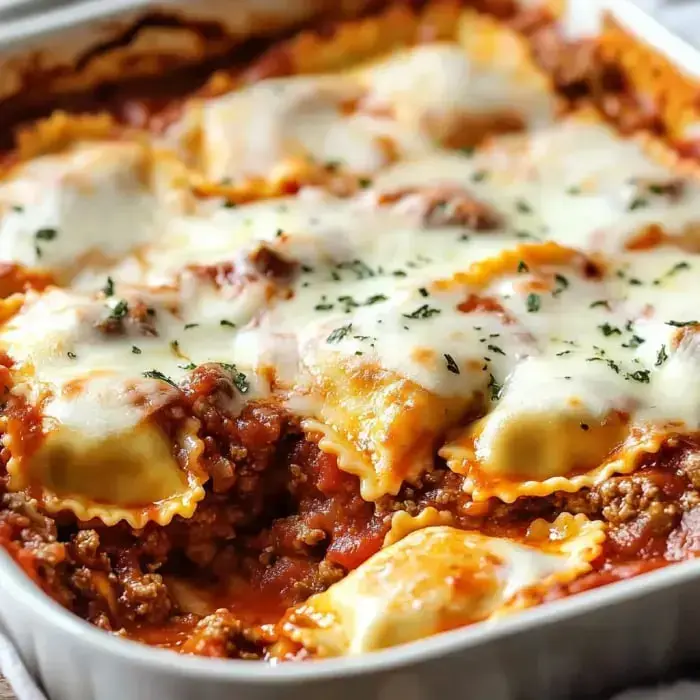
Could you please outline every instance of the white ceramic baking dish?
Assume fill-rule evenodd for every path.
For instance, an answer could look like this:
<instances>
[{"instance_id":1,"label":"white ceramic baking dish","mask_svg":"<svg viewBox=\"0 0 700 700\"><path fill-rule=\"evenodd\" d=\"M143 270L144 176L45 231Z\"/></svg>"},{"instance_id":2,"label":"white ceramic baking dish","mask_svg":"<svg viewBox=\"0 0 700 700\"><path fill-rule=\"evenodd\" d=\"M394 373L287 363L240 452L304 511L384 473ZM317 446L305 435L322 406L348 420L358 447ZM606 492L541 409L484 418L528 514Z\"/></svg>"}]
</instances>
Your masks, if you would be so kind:
<instances>
[{"instance_id":1,"label":"white ceramic baking dish","mask_svg":"<svg viewBox=\"0 0 700 700\"><path fill-rule=\"evenodd\" d=\"M96 629L57 605L30 582L4 551L0 550L0 623L51 700L231 700L424 700L443 697L483 700L538 700L594 697L646 679L654 679L700 657L700 608L696 599L700 588L700 561L692 561L535 608L493 624L480 624L364 657L272 666L260 663L183 656L120 639ZM7 21L0 29L0 98L11 94L17 86L17 68L27 52L48 48L43 59L53 65L67 65L93 43L112 36L154 6L143 0L115 0L109 3L90 0L35 20ZM700 54L668 32L626 0L604 0L600 3L624 26L671 59L684 72L700 79ZM241 36L256 30L262 6L267 17L300 19L334 4L312 0L295 4L277 0L237 3L236 14L227 1L188 3L182 0L165 5L190 14L213 13L228 5L227 16L237 15L230 29ZM576 33L593 31L600 7L592 0L571 0L568 10L569 28ZM192 48L184 35L172 37L172 41ZM195 50L182 56L196 58Z\"/></svg>"}]
</instances>

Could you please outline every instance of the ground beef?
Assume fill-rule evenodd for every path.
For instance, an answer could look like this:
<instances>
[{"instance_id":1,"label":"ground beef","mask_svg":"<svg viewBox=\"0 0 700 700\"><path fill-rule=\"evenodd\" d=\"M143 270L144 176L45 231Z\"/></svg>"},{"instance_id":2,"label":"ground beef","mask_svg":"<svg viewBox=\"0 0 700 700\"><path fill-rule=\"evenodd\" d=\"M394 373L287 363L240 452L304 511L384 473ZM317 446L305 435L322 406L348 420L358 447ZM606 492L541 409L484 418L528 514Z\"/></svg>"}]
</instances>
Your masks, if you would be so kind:
<instances>
[{"instance_id":1,"label":"ground beef","mask_svg":"<svg viewBox=\"0 0 700 700\"><path fill-rule=\"evenodd\" d=\"M696 489L700 489L700 451L694 450L686 450L678 461L678 468L686 477L692 486Z\"/></svg>"},{"instance_id":2,"label":"ground beef","mask_svg":"<svg viewBox=\"0 0 700 700\"><path fill-rule=\"evenodd\" d=\"M603 517L610 523L614 525L625 523L640 517L645 518L654 534L664 535L671 530L677 522L680 512L680 506L674 501L668 503L656 473L641 473L628 476L610 478L595 490L601 501Z\"/></svg>"},{"instance_id":3,"label":"ground beef","mask_svg":"<svg viewBox=\"0 0 700 700\"><path fill-rule=\"evenodd\" d=\"M591 40L567 41L555 25L533 21L530 25L525 21L521 28L530 40L534 57L541 68L551 76L558 92L574 105L582 99L592 100L611 121L624 133L629 133L642 129L662 133L663 126L655 105L649 101L642 100L637 97L620 68L602 59L596 42Z\"/></svg>"},{"instance_id":4,"label":"ground beef","mask_svg":"<svg viewBox=\"0 0 700 700\"><path fill-rule=\"evenodd\" d=\"M79 530L71 536L66 548L68 555L66 562L70 584L77 595L78 605L83 606L83 615L91 621L102 620L103 627L110 620L110 627L119 627L131 622L161 623L167 619L172 609L172 603L161 576L149 570L158 565L143 552L153 552L154 540L152 536L146 537L141 548L134 543L131 537L125 536L126 528L117 526L117 533L104 529L106 543L96 529Z\"/></svg>"},{"instance_id":5,"label":"ground beef","mask_svg":"<svg viewBox=\"0 0 700 700\"><path fill-rule=\"evenodd\" d=\"M203 618L197 625L193 634L183 647L182 652L206 656L226 658L259 659L263 657L265 646L273 642L274 638L260 628L248 626L226 609L221 609Z\"/></svg>"},{"instance_id":6,"label":"ground beef","mask_svg":"<svg viewBox=\"0 0 700 700\"><path fill-rule=\"evenodd\" d=\"M257 514L264 505L259 502L253 506L250 502L261 496L269 496L269 490L261 487L264 473L274 464L278 463L289 438L301 434L298 423L278 406L271 404L250 403L241 409L238 398L242 389L247 391L244 377L231 365L209 363L196 368L183 383L182 388L191 413L201 422L200 434L203 438L205 447L203 461L212 479L211 489L216 493L224 493L232 489L246 502L246 508L253 508Z\"/></svg>"},{"instance_id":7,"label":"ground beef","mask_svg":"<svg viewBox=\"0 0 700 700\"><path fill-rule=\"evenodd\" d=\"M284 283L290 281L298 268L298 263L287 259L268 245L262 243L250 254L249 259L252 266L260 275L276 282ZM280 235L284 233L280 230Z\"/></svg>"},{"instance_id":8,"label":"ground beef","mask_svg":"<svg viewBox=\"0 0 700 700\"><path fill-rule=\"evenodd\" d=\"M23 494L6 492L6 478L1 478L0 483L0 544L8 550L31 578L56 600L64 606L72 608L75 596L65 579L64 571L67 554L64 544L58 541L56 527L54 521L38 512L36 502Z\"/></svg>"},{"instance_id":9,"label":"ground beef","mask_svg":"<svg viewBox=\"0 0 700 700\"><path fill-rule=\"evenodd\" d=\"M105 552L100 549L101 544L99 535L97 531L93 529L87 530L79 530L68 545L70 554L72 559L91 569L101 570L106 571L110 571L110 562Z\"/></svg>"},{"instance_id":10,"label":"ground beef","mask_svg":"<svg viewBox=\"0 0 700 700\"><path fill-rule=\"evenodd\" d=\"M168 590L160 574L142 573L138 567L127 567L119 571L118 579L121 590L119 599L121 618L131 621L138 620L153 624L161 623L166 621L173 607Z\"/></svg>"},{"instance_id":11,"label":"ground beef","mask_svg":"<svg viewBox=\"0 0 700 700\"><path fill-rule=\"evenodd\" d=\"M180 551L191 562L199 567L210 566L222 545L235 539L237 526L247 523L248 515L241 506L236 506L229 498L212 493L199 505L192 518L186 519L177 516L165 530L170 546ZM149 525L148 532L156 530L157 526Z\"/></svg>"}]
</instances>

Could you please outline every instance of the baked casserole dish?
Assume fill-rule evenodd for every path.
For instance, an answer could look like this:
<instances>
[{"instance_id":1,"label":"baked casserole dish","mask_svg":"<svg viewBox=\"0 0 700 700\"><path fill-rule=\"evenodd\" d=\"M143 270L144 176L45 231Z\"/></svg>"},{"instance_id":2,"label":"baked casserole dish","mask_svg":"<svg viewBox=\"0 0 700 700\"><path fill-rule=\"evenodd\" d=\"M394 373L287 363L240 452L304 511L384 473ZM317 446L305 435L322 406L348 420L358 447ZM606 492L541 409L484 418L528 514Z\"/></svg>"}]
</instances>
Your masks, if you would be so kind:
<instances>
[{"instance_id":1,"label":"baked casserole dish","mask_svg":"<svg viewBox=\"0 0 700 700\"><path fill-rule=\"evenodd\" d=\"M188 654L279 662L364 654L476 623L497 625L503 616L695 557L700 550L700 315L693 285L700 283L700 186L697 175L695 87L669 64L613 23L595 40L566 40L557 3L434 0L357 5L345 19L324 21L194 63L120 79L108 75L101 90L80 86L80 75L59 75L57 91L20 90L3 101L4 151L0 187L1 543L37 586L76 615L113 634ZM99 51L84 60L83 71L100 59Z\"/></svg>"}]
</instances>

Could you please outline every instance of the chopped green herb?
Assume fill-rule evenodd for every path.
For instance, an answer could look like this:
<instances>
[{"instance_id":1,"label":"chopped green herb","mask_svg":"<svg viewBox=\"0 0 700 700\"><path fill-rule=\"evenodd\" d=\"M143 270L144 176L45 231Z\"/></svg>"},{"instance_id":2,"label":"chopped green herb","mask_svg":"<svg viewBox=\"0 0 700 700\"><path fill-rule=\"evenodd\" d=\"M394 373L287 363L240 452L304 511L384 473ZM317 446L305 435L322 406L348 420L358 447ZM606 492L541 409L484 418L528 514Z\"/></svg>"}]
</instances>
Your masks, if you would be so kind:
<instances>
[{"instance_id":1,"label":"chopped green herb","mask_svg":"<svg viewBox=\"0 0 700 700\"><path fill-rule=\"evenodd\" d=\"M699 325L699 322L695 320L687 321L678 321L672 320L664 323L670 326L681 328L679 327L685 327L690 326Z\"/></svg>"},{"instance_id":2,"label":"chopped green herb","mask_svg":"<svg viewBox=\"0 0 700 700\"><path fill-rule=\"evenodd\" d=\"M635 197L629 205L628 208L629 211L634 211L641 208L648 206L648 200L643 197L639 196Z\"/></svg>"},{"instance_id":3,"label":"chopped green herb","mask_svg":"<svg viewBox=\"0 0 700 700\"><path fill-rule=\"evenodd\" d=\"M103 294L107 297L113 296L114 292L114 282L112 278L108 276L105 284L102 290Z\"/></svg>"},{"instance_id":4,"label":"chopped green herb","mask_svg":"<svg viewBox=\"0 0 700 700\"><path fill-rule=\"evenodd\" d=\"M277 228L275 236L277 237L281 237L283 234L283 230L279 228Z\"/></svg>"},{"instance_id":5,"label":"chopped green herb","mask_svg":"<svg viewBox=\"0 0 700 700\"><path fill-rule=\"evenodd\" d=\"M541 301L540 296L534 293L529 293L526 300L526 305L527 311L531 313L538 312L541 307Z\"/></svg>"},{"instance_id":6,"label":"chopped green herb","mask_svg":"<svg viewBox=\"0 0 700 700\"><path fill-rule=\"evenodd\" d=\"M518 264L517 271L518 273L529 272L529 268L525 261L521 260Z\"/></svg>"},{"instance_id":7,"label":"chopped green herb","mask_svg":"<svg viewBox=\"0 0 700 700\"><path fill-rule=\"evenodd\" d=\"M67 354L68 358L72 359L76 359L77 357L76 353L72 352L73 351L68 351Z\"/></svg>"},{"instance_id":8,"label":"chopped green herb","mask_svg":"<svg viewBox=\"0 0 700 700\"><path fill-rule=\"evenodd\" d=\"M197 323L188 323L184 325L184 330L188 330L199 326L201 324Z\"/></svg>"},{"instance_id":9,"label":"chopped green herb","mask_svg":"<svg viewBox=\"0 0 700 700\"><path fill-rule=\"evenodd\" d=\"M610 311L610 305L608 301L606 300L599 300L595 301L590 304L590 308L591 308L603 307Z\"/></svg>"},{"instance_id":10,"label":"chopped green herb","mask_svg":"<svg viewBox=\"0 0 700 700\"><path fill-rule=\"evenodd\" d=\"M687 261L682 261L672 266L666 273L653 281L653 284L657 286L661 284L663 280L671 277L681 271L690 269L691 265Z\"/></svg>"},{"instance_id":11,"label":"chopped green herb","mask_svg":"<svg viewBox=\"0 0 700 700\"><path fill-rule=\"evenodd\" d=\"M552 294L555 297L559 296L563 291L569 287L569 283L568 279L564 276L560 274L555 274L555 281L557 286Z\"/></svg>"},{"instance_id":12,"label":"chopped green herb","mask_svg":"<svg viewBox=\"0 0 700 700\"><path fill-rule=\"evenodd\" d=\"M490 344L488 345L487 346L488 350L505 356L506 354L501 348L495 345Z\"/></svg>"},{"instance_id":13,"label":"chopped green herb","mask_svg":"<svg viewBox=\"0 0 700 700\"><path fill-rule=\"evenodd\" d=\"M516 203L516 207L517 211L524 214L528 214L532 213L532 208L529 203L524 200L518 200Z\"/></svg>"},{"instance_id":14,"label":"chopped green herb","mask_svg":"<svg viewBox=\"0 0 700 700\"><path fill-rule=\"evenodd\" d=\"M497 382L493 374L490 374L489 377L488 389L490 390L490 396L492 401L498 400L500 396L502 389L502 385Z\"/></svg>"},{"instance_id":15,"label":"chopped green herb","mask_svg":"<svg viewBox=\"0 0 700 700\"><path fill-rule=\"evenodd\" d=\"M353 328L352 323L340 327L333 330L327 338L326 342L330 344L334 344L338 343L351 333Z\"/></svg>"},{"instance_id":16,"label":"chopped green herb","mask_svg":"<svg viewBox=\"0 0 700 700\"><path fill-rule=\"evenodd\" d=\"M471 157L474 155L475 151L476 150L474 146L467 146L469 147L464 147L459 149L461 153L467 157Z\"/></svg>"},{"instance_id":17,"label":"chopped green herb","mask_svg":"<svg viewBox=\"0 0 700 700\"><path fill-rule=\"evenodd\" d=\"M220 319L220 326L232 328L236 328L236 324L226 319L222 319L221 321Z\"/></svg>"},{"instance_id":18,"label":"chopped green herb","mask_svg":"<svg viewBox=\"0 0 700 700\"><path fill-rule=\"evenodd\" d=\"M655 365L656 367L663 365L667 361L668 357L666 350L666 346L662 345L657 354Z\"/></svg>"},{"instance_id":19,"label":"chopped green herb","mask_svg":"<svg viewBox=\"0 0 700 700\"><path fill-rule=\"evenodd\" d=\"M16 213L20 213L24 212L24 207L20 205L13 205L12 207L12 211Z\"/></svg>"},{"instance_id":20,"label":"chopped green herb","mask_svg":"<svg viewBox=\"0 0 700 700\"><path fill-rule=\"evenodd\" d=\"M589 425L585 423L580 423L580 428L584 431L588 431L589 429Z\"/></svg>"},{"instance_id":21,"label":"chopped green herb","mask_svg":"<svg viewBox=\"0 0 700 700\"><path fill-rule=\"evenodd\" d=\"M128 312L128 303L122 299L113 307L110 315L112 318L119 319L123 318Z\"/></svg>"},{"instance_id":22,"label":"chopped green herb","mask_svg":"<svg viewBox=\"0 0 700 700\"><path fill-rule=\"evenodd\" d=\"M571 353L571 350L566 350L564 351L562 351L555 354L559 357L567 355Z\"/></svg>"},{"instance_id":23,"label":"chopped green herb","mask_svg":"<svg viewBox=\"0 0 700 700\"><path fill-rule=\"evenodd\" d=\"M446 365L449 372L459 375L460 374L460 370L458 365L454 359L450 354L443 354L446 361Z\"/></svg>"},{"instance_id":24,"label":"chopped green herb","mask_svg":"<svg viewBox=\"0 0 700 700\"><path fill-rule=\"evenodd\" d=\"M429 293L427 289L423 287L422 287L418 289L420 295L424 298L429 296Z\"/></svg>"},{"instance_id":25,"label":"chopped green herb","mask_svg":"<svg viewBox=\"0 0 700 700\"><path fill-rule=\"evenodd\" d=\"M581 192L581 188L578 186L571 186L566 189L567 194L574 196L579 195Z\"/></svg>"},{"instance_id":26,"label":"chopped green herb","mask_svg":"<svg viewBox=\"0 0 700 700\"><path fill-rule=\"evenodd\" d=\"M389 299L383 294L378 294L370 296L370 297L362 304L366 306L373 305L377 303L386 301Z\"/></svg>"},{"instance_id":27,"label":"chopped green herb","mask_svg":"<svg viewBox=\"0 0 700 700\"><path fill-rule=\"evenodd\" d=\"M223 204L223 208L232 209L237 207L237 203L234 201L230 200L226 200Z\"/></svg>"},{"instance_id":28,"label":"chopped green herb","mask_svg":"<svg viewBox=\"0 0 700 700\"><path fill-rule=\"evenodd\" d=\"M358 259L352 261L340 263L335 267L340 270L347 270L352 272L356 275L358 280L360 280L375 276L375 272L365 263Z\"/></svg>"},{"instance_id":29,"label":"chopped green herb","mask_svg":"<svg viewBox=\"0 0 700 700\"><path fill-rule=\"evenodd\" d=\"M177 384L170 378L158 370L150 370L142 373L145 378L153 379L163 381L167 383L176 388L178 388Z\"/></svg>"},{"instance_id":30,"label":"chopped green herb","mask_svg":"<svg viewBox=\"0 0 700 700\"><path fill-rule=\"evenodd\" d=\"M58 235L58 231L54 228L41 228L35 232L35 236L36 240L41 241L51 241L55 239Z\"/></svg>"},{"instance_id":31,"label":"chopped green herb","mask_svg":"<svg viewBox=\"0 0 700 700\"><path fill-rule=\"evenodd\" d=\"M620 374L620 367L612 360L601 357L593 357L591 358L587 358L587 362L601 361L606 363L615 373Z\"/></svg>"},{"instance_id":32,"label":"chopped green herb","mask_svg":"<svg viewBox=\"0 0 700 700\"><path fill-rule=\"evenodd\" d=\"M516 233L515 234L517 238L524 239L539 240L537 236L536 236L530 232L525 230L516 231Z\"/></svg>"},{"instance_id":33,"label":"chopped green herb","mask_svg":"<svg viewBox=\"0 0 700 700\"><path fill-rule=\"evenodd\" d=\"M188 371L194 370L197 366L195 363L191 362L188 363L183 365L178 365L179 368Z\"/></svg>"},{"instance_id":34,"label":"chopped green herb","mask_svg":"<svg viewBox=\"0 0 700 700\"><path fill-rule=\"evenodd\" d=\"M417 320L418 319L426 319L441 313L439 309L430 307L428 304L424 304L414 311L408 314L401 314L406 318Z\"/></svg>"},{"instance_id":35,"label":"chopped green herb","mask_svg":"<svg viewBox=\"0 0 700 700\"><path fill-rule=\"evenodd\" d=\"M650 370L638 370L634 372L626 375L626 378L642 383L649 383L650 379Z\"/></svg>"},{"instance_id":36,"label":"chopped green herb","mask_svg":"<svg viewBox=\"0 0 700 700\"><path fill-rule=\"evenodd\" d=\"M471 178L473 182L477 183L482 181L487 178L488 174L489 173L485 170L481 170L474 172Z\"/></svg>"},{"instance_id":37,"label":"chopped green herb","mask_svg":"<svg viewBox=\"0 0 700 700\"><path fill-rule=\"evenodd\" d=\"M368 178L362 177L358 179L358 184L360 188L364 189L368 188L371 184L371 180Z\"/></svg>"},{"instance_id":38,"label":"chopped green herb","mask_svg":"<svg viewBox=\"0 0 700 700\"><path fill-rule=\"evenodd\" d=\"M599 325L598 328L600 329L604 336L608 337L612 335L621 335L622 333L621 329L610 324L606 322L606 323Z\"/></svg>"},{"instance_id":39,"label":"chopped green herb","mask_svg":"<svg viewBox=\"0 0 700 700\"><path fill-rule=\"evenodd\" d=\"M134 345L133 347L132 345L132 353L135 354L142 354L142 350L138 347Z\"/></svg>"},{"instance_id":40,"label":"chopped green herb","mask_svg":"<svg viewBox=\"0 0 700 700\"><path fill-rule=\"evenodd\" d=\"M228 363L220 363L223 368L230 372L234 384L240 393L244 394L249 391L250 386L246 375L237 369L236 365Z\"/></svg>"},{"instance_id":41,"label":"chopped green herb","mask_svg":"<svg viewBox=\"0 0 700 700\"><path fill-rule=\"evenodd\" d=\"M622 343L622 347L633 349L638 347L646 341L638 335L632 335L632 336L628 343Z\"/></svg>"}]
</instances>

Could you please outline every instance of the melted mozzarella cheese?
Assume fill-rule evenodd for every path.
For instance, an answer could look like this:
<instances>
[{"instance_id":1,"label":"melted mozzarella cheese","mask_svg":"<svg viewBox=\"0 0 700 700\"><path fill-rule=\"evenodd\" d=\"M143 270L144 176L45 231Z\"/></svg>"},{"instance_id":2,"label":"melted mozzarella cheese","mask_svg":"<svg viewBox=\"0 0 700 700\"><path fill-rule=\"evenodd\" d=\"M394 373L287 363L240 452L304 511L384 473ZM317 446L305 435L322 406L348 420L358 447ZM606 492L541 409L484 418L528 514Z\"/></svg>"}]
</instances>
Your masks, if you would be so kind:
<instances>
[{"instance_id":1,"label":"melted mozzarella cheese","mask_svg":"<svg viewBox=\"0 0 700 700\"><path fill-rule=\"evenodd\" d=\"M202 107L203 167L207 178L215 181L232 178L269 175L284 159L310 158L322 163L342 161L360 172L375 170L384 164L384 157L371 129L364 128L361 120L343 114L343 106L359 97L359 88L350 81L324 77L312 78L298 77L291 79L274 79L262 82L242 91L209 101Z\"/></svg>"},{"instance_id":2,"label":"melted mozzarella cheese","mask_svg":"<svg viewBox=\"0 0 700 700\"><path fill-rule=\"evenodd\" d=\"M554 544L535 542L525 544L502 538L493 538L444 526L428 527L412 533L380 551L323 593L315 595L289 612L280 625L282 633L319 656L355 655L413 641L437 633L511 612L527 605L523 593L536 586L545 588L555 582L565 582L591 568L589 563L600 551L600 543L604 537L600 523L591 523L569 517L576 526L573 534Z\"/></svg>"},{"instance_id":3,"label":"melted mozzarella cheese","mask_svg":"<svg viewBox=\"0 0 700 700\"><path fill-rule=\"evenodd\" d=\"M484 119L495 115L512 119L511 129L522 123L538 124L552 120L554 104L547 81L535 68L521 48L519 61L492 60L508 53L486 48L470 36L478 34L486 20L474 15L463 27L464 45L430 44L397 52L384 60L338 75L268 79L227 95L196 105L174 132L188 131L187 124L195 123L202 135L201 169L208 180L218 182L227 179L275 176L306 161L340 164L352 172L374 173L397 157L429 153L435 141L450 141L453 131L477 130L471 141L478 142L485 131ZM496 42L501 33L513 41L505 30L489 26Z\"/></svg>"},{"instance_id":4,"label":"melted mozzarella cheese","mask_svg":"<svg viewBox=\"0 0 700 700\"><path fill-rule=\"evenodd\" d=\"M696 225L700 217L699 186L694 180L683 180L679 195L665 194L664 190L679 179L672 169L651 159L645 154L642 141L620 138L610 127L590 120L590 115L581 114L577 118L562 120L552 127L527 134L495 138L472 158L440 153L401 162L383 171L374 185L384 192L420 185L456 183L469 186L477 196L504 214L509 227L530 239L547 239L589 250L598 250L613 254L622 251L633 235L651 224L660 224L671 233L680 233Z\"/></svg>"},{"instance_id":5,"label":"melted mozzarella cheese","mask_svg":"<svg viewBox=\"0 0 700 700\"><path fill-rule=\"evenodd\" d=\"M210 362L232 365L246 376L247 393L231 404L235 413L247 399L271 397L303 413L308 431L319 436L321 448L337 455L340 468L360 476L363 497L373 501L429 470L438 449L476 501L575 490L635 466L622 452L658 449L664 435L700 426L700 388L694 380L698 358L693 297L700 256L693 252L700 209L697 184L647 155L642 141L626 139L584 113L549 124L554 104L545 81L519 54L496 50L504 39L467 14L458 45L438 43L417 46L339 74L266 80L212 100L192 101L189 115L202 131L199 159L205 180L273 176L279 164L338 161L347 169L374 175L356 195L337 197L319 187L304 187L294 196L233 206L211 198L183 207L177 187L151 172L150 155L140 143L95 141L14 168L0 185L0 259L47 267L70 286L26 295L23 307L0 329L0 345L13 361L14 393L41 409L46 434L112 439L153 424L157 413L194 366ZM448 128L470 129L479 123L461 119L514 111L531 127L527 132L490 137L474 152L446 151ZM153 311L147 322L129 322L112 333L103 327L111 315L140 305ZM647 251L635 236L661 224L667 232ZM255 261L260 251L285 271ZM397 146L388 156L384 137ZM110 298L98 290L113 286Z\"/></svg>"},{"instance_id":6,"label":"melted mozzarella cheese","mask_svg":"<svg viewBox=\"0 0 700 700\"><path fill-rule=\"evenodd\" d=\"M77 145L68 152L44 156L14 169L9 180L0 185L0 259L48 269L61 278L69 277L85 264L108 263L153 238L157 210L155 197L150 193L147 180L149 167L146 149L138 143L116 142Z\"/></svg>"}]
</instances>

